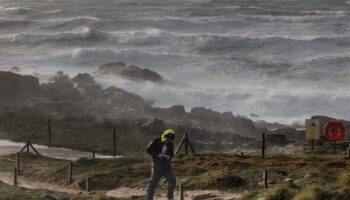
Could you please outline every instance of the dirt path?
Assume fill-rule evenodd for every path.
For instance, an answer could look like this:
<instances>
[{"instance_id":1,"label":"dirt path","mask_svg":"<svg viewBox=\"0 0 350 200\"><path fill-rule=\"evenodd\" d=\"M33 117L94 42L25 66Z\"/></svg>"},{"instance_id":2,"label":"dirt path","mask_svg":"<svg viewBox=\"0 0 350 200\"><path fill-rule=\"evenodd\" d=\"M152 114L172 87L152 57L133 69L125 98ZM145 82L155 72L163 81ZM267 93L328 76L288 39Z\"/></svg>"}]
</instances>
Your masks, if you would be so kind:
<instances>
[{"instance_id":1,"label":"dirt path","mask_svg":"<svg viewBox=\"0 0 350 200\"><path fill-rule=\"evenodd\" d=\"M81 190L70 189L68 188L50 184L49 183L41 182L29 181L20 176L19 176L17 182L18 180L18 186L30 189L45 189L47 190L61 192L71 194L78 194L82 192ZM13 185L13 174L9 173L0 173L0 181L5 183L9 185Z\"/></svg>"},{"instance_id":2,"label":"dirt path","mask_svg":"<svg viewBox=\"0 0 350 200\"><path fill-rule=\"evenodd\" d=\"M185 191L185 199L198 200L238 200L241 196L240 194L236 193L224 192L216 190L197 190L193 191L189 190L190 191ZM106 193L107 196L123 198L129 198L137 196L144 196L146 192L145 189L139 188L141 189L133 188L121 187L117 189ZM158 191L155 196L154 200L162 200L166 199L165 196L165 192L162 194ZM179 197L178 191L175 192L175 197Z\"/></svg>"},{"instance_id":3,"label":"dirt path","mask_svg":"<svg viewBox=\"0 0 350 200\"><path fill-rule=\"evenodd\" d=\"M53 158L60 159L75 161L82 157L92 157L92 153L90 152L85 152L71 149L61 148L57 148L53 147L49 148L46 146L34 144L33 145L37 150L41 154L44 156ZM0 156L5 155L13 154L19 152L25 144L26 143L20 143L14 142L7 140L0 140ZM116 156L116 157L108 155L96 154L95 156L96 158L109 159L119 158L122 156Z\"/></svg>"}]
</instances>

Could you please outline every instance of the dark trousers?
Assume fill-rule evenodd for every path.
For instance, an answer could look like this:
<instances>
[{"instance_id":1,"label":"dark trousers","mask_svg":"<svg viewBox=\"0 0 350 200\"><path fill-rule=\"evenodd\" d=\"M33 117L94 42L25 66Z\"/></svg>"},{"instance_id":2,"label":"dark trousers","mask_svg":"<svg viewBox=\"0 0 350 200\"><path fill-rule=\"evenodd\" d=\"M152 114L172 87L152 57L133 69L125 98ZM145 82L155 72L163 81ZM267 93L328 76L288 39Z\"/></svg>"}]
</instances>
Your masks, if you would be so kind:
<instances>
[{"instance_id":1,"label":"dark trousers","mask_svg":"<svg viewBox=\"0 0 350 200\"><path fill-rule=\"evenodd\" d=\"M158 168L155 166L153 166L152 169L152 174L149 183L147 191L147 200L153 200L154 192L155 188L156 188L158 183L161 178L161 177L165 177L168 183L168 186L167 199L174 199L174 190L176 186L176 179L174 175L173 174L171 167L165 168Z\"/></svg>"}]
</instances>

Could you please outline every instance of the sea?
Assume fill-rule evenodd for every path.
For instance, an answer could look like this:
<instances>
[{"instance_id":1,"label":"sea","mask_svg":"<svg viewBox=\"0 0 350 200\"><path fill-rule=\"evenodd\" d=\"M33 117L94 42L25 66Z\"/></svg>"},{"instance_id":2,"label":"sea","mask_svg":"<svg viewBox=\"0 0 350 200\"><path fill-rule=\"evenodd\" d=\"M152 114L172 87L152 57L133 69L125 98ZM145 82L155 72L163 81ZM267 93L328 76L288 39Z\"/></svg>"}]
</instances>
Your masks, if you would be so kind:
<instances>
[{"instance_id":1,"label":"sea","mask_svg":"<svg viewBox=\"0 0 350 200\"><path fill-rule=\"evenodd\" d=\"M115 76L99 76L95 79L104 87L115 86L142 96L150 104L157 107L169 107L173 105L183 105L188 112L194 107L203 107L222 112L231 111L235 115L245 116L253 119L296 125L304 124L305 119L313 115L324 115L342 119L350 119L350 1L344 0L0 0L0 70L20 69L17 73L39 76L41 83L49 80L59 70L72 77L79 73L93 73L101 65L113 62L120 62L150 69L160 74L165 80L159 83L137 81Z\"/></svg>"}]
</instances>

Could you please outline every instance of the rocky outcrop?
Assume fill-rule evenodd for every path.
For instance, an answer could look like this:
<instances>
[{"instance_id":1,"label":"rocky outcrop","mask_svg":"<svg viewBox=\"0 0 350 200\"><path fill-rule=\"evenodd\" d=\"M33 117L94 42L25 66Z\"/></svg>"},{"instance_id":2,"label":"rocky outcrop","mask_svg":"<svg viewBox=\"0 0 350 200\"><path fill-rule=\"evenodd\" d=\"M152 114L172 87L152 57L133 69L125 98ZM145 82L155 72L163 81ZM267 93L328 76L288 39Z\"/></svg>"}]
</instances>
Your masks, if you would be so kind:
<instances>
[{"instance_id":1,"label":"rocky outcrop","mask_svg":"<svg viewBox=\"0 0 350 200\"><path fill-rule=\"evenodd\" d=\"M266 135L266 140L268 144L273 145L283 145L287 144L287 139L285 135L281 134L270 134Z\"/></svg>"},{"instance_id":2,"label":"rocky outcrop","mask_svg":"<svg viewBox=\"0 0 350 200\"><path fill-rule=\"evenodd\" d=\"M230 132L249 137L256 137L256 129L252 120L239 116L235 116L230 112L226 112L222 113L201 107L196 107L191 109L190 113L190 117L194 119L196 124L200 124L201 126L210 130L218 130L222 132Z\"/></svg>"},{"instance_id":3,"label":"rocky outcrop","mask_svg":"<svg viewBox=\"0 0 350 200\"><path fill-rule=\"evenodd\" d=\"M287 128L276 129L274 130L268 131L266 132L270 135L281 135L285 136L286 140L292 142L304 142L305 140L305 134L301 132L294 128L289 127Z\"/></svg>"},{"instance_id":4,"label":"rocky outcrop","mask_svg":"<svg viewBox=\"0 0 350 200\"><path fill-rule=\"evenodd\" d=\"M168 108L151 108L147 112L150 116L154 116L166 121L167 122L188 127L195 127L201 129L206 129L211 131L220 132L227 132L244 136L249 137L255 137L257 132L255 127L252 121L246 118L239 116L235 116L230 112L226 112L222 113L201 107L192 108L189 114L182 105L176 105Z\"/></svg>"},{"instance_id":5,"label":"rocky outcrop","mask_svg":"<svg viewBox=\"0 0 350 200\"><path fill-rule=\"evenodd\" d=\"M118 62L116 63L111 63L100 66L95 74L112 75L117 75L121 76L135 80L147 81L158 82L162 80L162 77L157 73L146 68L142 69L137 66L131 65L127 67L125 63Z\"/></svg>"},{"instance_id":6,"label":"rocky outcrop","mask_svg":"<svg viewBox=\"0 0 350 200\"><path fill-rule=\"evenodd\" d=\"M160 121L178 126L186 127L186 129L196 128L202 130L206 130L213 133L224 133L235 135L240 135L246 137L255 137L257 132L253 122L251 120L241 116L236 116L229 112L222 113L201 107L193 108L190 112L186 112L185 108L181 105L177 105L167 108L154 108L149 105L139 96L116 87L110 87L103 89L94 79L90 74L79 74L72 78L60 71L47 83L40 85L38 79L32 76L23 76L9 72L3 72L0 80L3 97L8 97L8 102L14 102L18 99L32 100L32 104L35 108L37 112L41 112L46 114L65 115L82 116L86 115L93 116L100 118L124 118L135 119L142 118L153 119L147 123L142 124L142 129L152 132L161 127ZM110 69L108 64L104 69ZM122 68L123 64L117 64ZM118 71L118 68L111 68Z\"/></svg>"},{"instance_id":7,"label":"rocky outcrop","mask_svg":"<svg viewBox=\"0 0 350 200\"><path fill-rule=\"evenodd\" d=\"M0 71L0 101L1 107L14 107L27 106L31 107L34 103L40 96L42 92L41 86L40 86L38 78L31 76L25 76L9 72Z\"/></svg>"}]
</instances>

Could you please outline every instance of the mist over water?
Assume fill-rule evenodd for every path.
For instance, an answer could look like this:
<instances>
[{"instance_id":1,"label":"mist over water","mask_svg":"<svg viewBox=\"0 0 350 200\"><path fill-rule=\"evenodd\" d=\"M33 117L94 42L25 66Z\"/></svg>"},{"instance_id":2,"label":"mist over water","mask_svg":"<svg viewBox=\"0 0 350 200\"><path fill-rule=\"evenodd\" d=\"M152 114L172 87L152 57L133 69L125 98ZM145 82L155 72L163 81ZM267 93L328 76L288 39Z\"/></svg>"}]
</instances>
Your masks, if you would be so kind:
<instances>
[{"instance_id":1,"label":"mist over water","mask_svg":"<svg viewBox=\"0 0 350 200\"><path fill-rule=\"evenodd\" d=\"M303 120L312 115L326 115L350 120L350 94L348 88L350 84L350 28L350 2L343 0L259 0L208 0L204 1L192 0L167 0L163 1L147 0L142 1L130 0L73 0L69 1L57 0L0 0L0 70L6 70L17 65L25 74L35 74L44 79L49 75L61 70L73 76L78 73L95 71L99 65L119 61L153 70L161 74L165 79L164 83L137 82L124 79L99 76L96 80L105 86L113 85L138 94L155 106L166 107L178 104L184 105L188 110L196 106L202 106L221 111L231 111L236 114L249 116L253 113L266 120L287 123Z\"/></svg>"}]
</instances>

